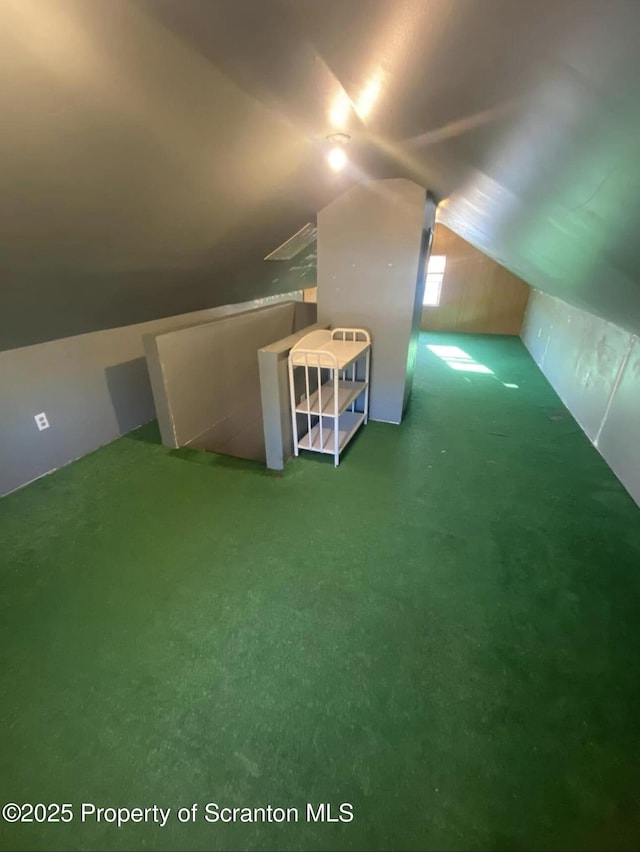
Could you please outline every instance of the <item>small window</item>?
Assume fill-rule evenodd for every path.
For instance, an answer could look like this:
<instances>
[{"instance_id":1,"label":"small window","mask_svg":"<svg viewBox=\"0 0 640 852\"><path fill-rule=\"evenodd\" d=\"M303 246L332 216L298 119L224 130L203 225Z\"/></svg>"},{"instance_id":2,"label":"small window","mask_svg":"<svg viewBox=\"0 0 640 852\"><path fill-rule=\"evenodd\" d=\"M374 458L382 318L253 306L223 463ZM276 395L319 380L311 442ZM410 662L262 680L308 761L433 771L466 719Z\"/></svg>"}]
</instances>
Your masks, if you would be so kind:
<instances>
[{"instance_id":1,"label":"small window","mask_svg":"<svg viewBox=\"0 0 640 852\"><path fill-rule=\"evenodd\" d=\"M432 255L429 260L427 269L424 294L423 305L437 307L440 303L441 290L446 264L446 256L442 255Z\"/></svg>"}]
</instances>

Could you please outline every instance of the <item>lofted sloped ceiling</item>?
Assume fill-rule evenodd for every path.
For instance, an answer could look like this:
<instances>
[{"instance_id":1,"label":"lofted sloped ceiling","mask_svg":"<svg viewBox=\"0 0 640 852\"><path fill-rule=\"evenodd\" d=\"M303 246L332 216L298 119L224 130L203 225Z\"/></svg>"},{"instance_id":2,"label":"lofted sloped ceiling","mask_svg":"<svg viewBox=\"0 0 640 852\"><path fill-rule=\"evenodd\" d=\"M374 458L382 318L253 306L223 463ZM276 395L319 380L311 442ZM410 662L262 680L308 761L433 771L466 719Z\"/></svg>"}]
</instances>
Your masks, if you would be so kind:
<instances>
[{"instance_id":1,"label":"lofted sloped ceiling","mask_svg":"<svg viewBox=\"0 0 640 852\"><path fill-rule=\"evenodd\" d=\"M118 0L0 0L0 263L3 271L0 286L1 347L7 348L288 291L315 282L314 269L302 276L304 263L265 263L264 257L308 221L348 178L329 175L310 135L285 112L266 104L235 82L177 28L174 32L154 5ZM188 8L201 28L215 18L223 22L233 3Z\"/></svg>"},{"instance_id":2,"label":"lofted sloped ceiling","mask_svg":"<svg viewBox=\"0 0 640 852\"><path fill-rule=\"evenodd\" d=\"M0 102L3 124L0 140L0 231L2 338L4 348L275 293L314 283L309 257L287 264L262 259L356 179L407 176L430 188L442 201L438 215L444 223L531 284L634 330L640 328L640 163L640 2L629 0L294 0L0 0ZM336 176L324 165L325 137L335 129L350 132L350 168Z\"/></svg>"}]
</instances>

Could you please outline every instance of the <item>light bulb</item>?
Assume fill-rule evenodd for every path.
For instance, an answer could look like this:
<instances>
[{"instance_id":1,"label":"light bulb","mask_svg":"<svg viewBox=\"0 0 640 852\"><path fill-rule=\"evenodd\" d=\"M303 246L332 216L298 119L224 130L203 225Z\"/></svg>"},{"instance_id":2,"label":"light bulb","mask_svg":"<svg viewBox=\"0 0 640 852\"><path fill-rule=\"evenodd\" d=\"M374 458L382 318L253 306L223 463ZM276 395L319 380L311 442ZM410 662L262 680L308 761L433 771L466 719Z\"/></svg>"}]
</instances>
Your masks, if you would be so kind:
<instances>
[{"instance_id":1,"label":"light bulb","mask_svg":"<svg viewBox=\"0 0 640 852\"><path fill-rule=\"evenodd\" d=\"M330 151L327 158L329 165L333 171L341 171L347 163L347 157L342 147L340 146L335 146Z\"/></svg>"}]
</instances>

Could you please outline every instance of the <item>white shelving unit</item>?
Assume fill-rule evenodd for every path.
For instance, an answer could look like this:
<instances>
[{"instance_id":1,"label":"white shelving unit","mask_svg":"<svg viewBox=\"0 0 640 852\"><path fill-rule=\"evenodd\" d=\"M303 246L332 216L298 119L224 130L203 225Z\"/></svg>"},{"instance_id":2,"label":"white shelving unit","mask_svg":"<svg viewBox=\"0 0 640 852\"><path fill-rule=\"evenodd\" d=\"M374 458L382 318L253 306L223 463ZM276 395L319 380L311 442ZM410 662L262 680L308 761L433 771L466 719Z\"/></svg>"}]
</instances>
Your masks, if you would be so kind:
<instances>
[{"instance_id":1,"label":"white shelving unit","mask_svg":"<svg viewBox=\"0 0 640 852\"><path fill-rule=\"evenodd\" d=\"M337 328L330 330L317 330L305 336L291 350L289 356L289 376L294 452L297 457L300 449L334 455L334 464L338 466L341 453L361 425L367 423L368 417L371 339L367 330L356 328ZM295 369L303 370L305 392L300 401L296 402ZM306 415L307 433L299 436L299 415Z\"/></svg>"}]
</instances>

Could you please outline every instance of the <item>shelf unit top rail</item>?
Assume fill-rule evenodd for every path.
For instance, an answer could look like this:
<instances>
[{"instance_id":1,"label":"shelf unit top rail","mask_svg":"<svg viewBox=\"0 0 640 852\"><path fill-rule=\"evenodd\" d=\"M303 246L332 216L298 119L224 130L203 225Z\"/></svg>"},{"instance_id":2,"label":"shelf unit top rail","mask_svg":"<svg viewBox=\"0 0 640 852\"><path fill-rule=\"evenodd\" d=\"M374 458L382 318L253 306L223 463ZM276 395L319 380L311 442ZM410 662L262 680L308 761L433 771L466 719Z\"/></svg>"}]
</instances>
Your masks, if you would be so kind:
<instances>
[{"instance_id":1,"label":"shelf unit top rail","mask_svg":"<svg viewBox=\"0 0 640 852\"><path fill-rule=\"evenodd\" d=\"M326 347L320 346L309 349L301 347L290 350L289 361L295 366L303 367L308 365L310 367L320 366L324 368L343 370L363 355L371 346L367 341L337 340L327 341Z\"/></svg>"},{"instance_id":2,"label":"shelf unit top rail","mask_svg":"<svg viewBox=\"0 0 640 852\"><path fill-rule=\"evenodd\" d=\"M294 366L302 366L314 368L319 367L323 369L338 369L338 360L335 354L329 350L315 349L295 349L295 357ZM298 360L299 355L302 362L301 364ZM331 362L325 364L325 359ZM315 358L314 361L309 359Z\"/></svg>"},{"instance_id":3,"label":"shelf unit top rail","mask_svg":"<svg viewBox=\"0 0 640 852\"><path fill-rule=\"evenodd\" d=\"M331 340L341 340L358 342L358 335L360 335L364 338L362 342L371 343L370 333L366 329L358 328L338 327L331 330Z\"/></svg>"}]
</instances>

